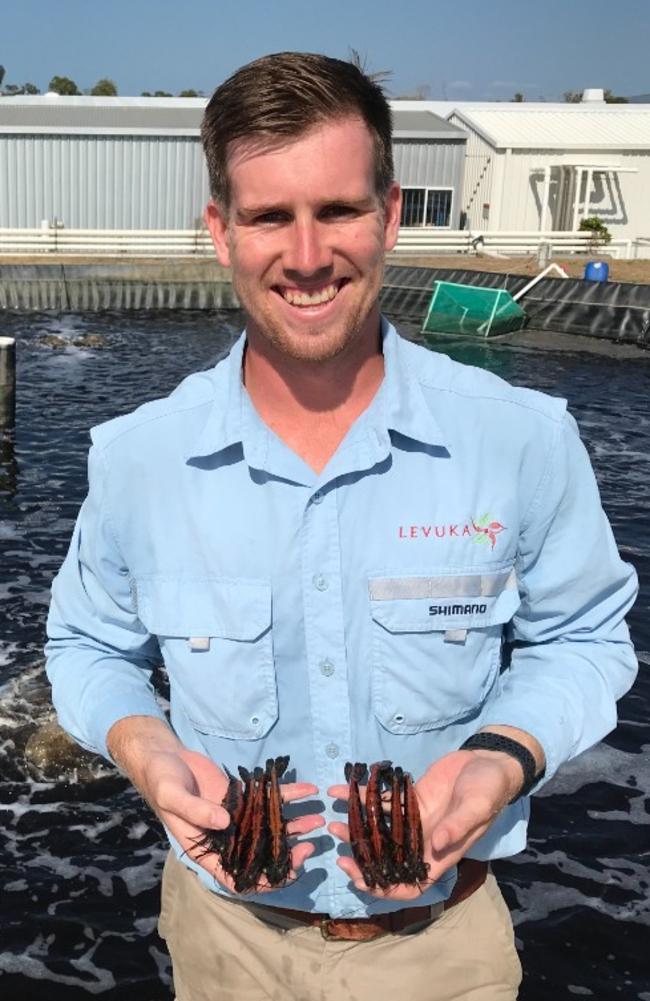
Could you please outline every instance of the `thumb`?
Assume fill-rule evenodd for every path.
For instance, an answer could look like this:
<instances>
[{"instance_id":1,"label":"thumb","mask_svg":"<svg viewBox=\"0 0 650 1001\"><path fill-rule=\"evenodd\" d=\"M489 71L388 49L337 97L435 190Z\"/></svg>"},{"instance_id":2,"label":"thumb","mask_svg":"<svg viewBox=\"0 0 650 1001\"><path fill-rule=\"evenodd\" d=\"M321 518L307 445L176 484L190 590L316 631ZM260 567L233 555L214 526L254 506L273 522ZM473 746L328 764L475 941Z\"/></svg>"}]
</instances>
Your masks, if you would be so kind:
<instances>
[{"instance_id":1,"label":"thumb","mask_svg":"<svg viewBox=\"0 0 650 1001\"><path fill-rule=\"evenodd\" d=\"M161 812L171 814L184 821L198 828L219 830L227 827L230 822L230 815L222 806L183 790L175 793L173 802L159 804Z\"/></svg>"}]
</instances>

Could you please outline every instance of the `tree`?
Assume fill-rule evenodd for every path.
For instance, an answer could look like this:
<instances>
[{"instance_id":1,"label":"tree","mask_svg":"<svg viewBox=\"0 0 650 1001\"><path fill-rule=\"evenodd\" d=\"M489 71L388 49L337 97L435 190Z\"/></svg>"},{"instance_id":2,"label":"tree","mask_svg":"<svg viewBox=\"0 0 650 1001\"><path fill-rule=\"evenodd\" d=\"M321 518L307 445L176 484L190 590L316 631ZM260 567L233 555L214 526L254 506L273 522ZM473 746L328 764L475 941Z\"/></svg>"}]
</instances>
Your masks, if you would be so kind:
<instances>
[{"instance_id":1,"label":"tree","mask_svg":"<svg viewBox=\"0 0 650 1001\"><path fill-rule=\"evenodd\" d=\"M511 100L511 103L523 103L525 100L523 93L519 92L516 92Z\"/></svg>"},{"instance_id":2,"label":"tree","mask_svg":"<svg viewBox=\"0 0 650 1001\"><path fill-rule=\"evenodd\" d=\"M48 91L57 93L64 96L73 96L80 95L80 92L75 82L69 78L62 76L55 75L50 81L48 87Z\"/></svg>"},{"instance_id":3,"label":"tree","mask_svg":"<svg viewBox=\"0 0 650 1001\"><path fill-rule=\"evenodd\" d=\"M617 96L612 93L611 89L605 89L603 93L605 103L628 103L628 98L621 96ZM564 101L568 103L580 103L582 100L582 91L565 91L563 95Z\"/></svg>"},{"instance_id":4,"label":"tree","mask_svg":"<svg viewBox=\"0 0 650 1001\"><path fill-rule=\"evenodd\" d=\"M1 87L4 77L5 73L5 69L4 66L0 65L0 85Z\"/></svg>"},{"instance_id":5,"label":"tree","mask_svg":"<svg viewBox=\"0 0 650 1001\"><path fill-rule=\"evenodd\" d=\"M604 99L606 103L618 104L623 103L629 103L628 98L623 96L618 96L614 95L610 89L605 89L604 94Z\"/></svg>"},{"instance_id":6,"label":"tree","mask_svg":"<svg viewBox=\"0 0 650 1001\"><path fill-rule=\"evenodd\" d=\"M201 96L196 90L192 89L187 89L181 91L178 96L181 97L188 97L192 98Z\"/></svg>"},{"instance_id":7,"label":"tree","mask_svg":"<svg viewBox=\"0 0 650 1001\"><path fill-rule=\"evenodd\" d=\"M118 95L117 85L110 79L106 78L102 78L94 85L90 92L91 96L106 96L113 97Z\"/></svg>"},{"instance_id":8,"label":"tree","mask_svg":"<svg viewBox=\"0 0 650 1001\"><path fill-rule=\"evenodd\" d=\"M589 232L591 236L589 243L589 248L590 252L597 252L602 246L610 243L611 239L611 235L607 227L599 217L594 216L585 218L580 221L579 230L585 232Z\"/></svg>"},{"instance_id":9,"label":"tree","mask_svg":"<svg viewBox=\"0 0 650 1001\"><path fill-rule=\"evenodd\" d=\"M31 95L40 93L39 89L33 84L28 82L22 85L7 84L2 92L3 96L8 96Z\"/></svg>"}]
</instances>

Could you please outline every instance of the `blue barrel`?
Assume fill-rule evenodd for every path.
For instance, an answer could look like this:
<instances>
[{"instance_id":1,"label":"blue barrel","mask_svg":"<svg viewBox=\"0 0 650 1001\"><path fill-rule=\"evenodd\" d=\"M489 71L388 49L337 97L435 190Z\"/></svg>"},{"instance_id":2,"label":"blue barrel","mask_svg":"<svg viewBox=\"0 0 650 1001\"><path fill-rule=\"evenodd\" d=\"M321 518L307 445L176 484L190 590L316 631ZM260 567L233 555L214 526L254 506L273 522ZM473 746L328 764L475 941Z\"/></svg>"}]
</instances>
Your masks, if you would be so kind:
<instances>
[{"instance_id":1,"label":"blue barrel","mask_svg":"<svg viewBox=\"0 0 650 1001\"><path fill-rule=\"evenodd\" d=\"M605 282L608 280L609 272L609 266L607 262L601 261L590 261L585 265L584 276L584 280L595 282Z\"/></svg>"}]
</instances>

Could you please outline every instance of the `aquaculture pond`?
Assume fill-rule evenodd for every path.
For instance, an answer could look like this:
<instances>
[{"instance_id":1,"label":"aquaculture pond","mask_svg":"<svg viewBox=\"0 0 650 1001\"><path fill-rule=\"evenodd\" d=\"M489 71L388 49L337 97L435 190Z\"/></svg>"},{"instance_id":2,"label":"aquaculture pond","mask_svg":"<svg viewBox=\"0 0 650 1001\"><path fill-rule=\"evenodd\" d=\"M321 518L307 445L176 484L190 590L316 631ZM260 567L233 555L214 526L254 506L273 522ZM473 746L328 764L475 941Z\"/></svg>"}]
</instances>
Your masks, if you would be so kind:
<instances>
[{"instance_id":1,"label":"aquaculture pond","mask_svg":"<svg viewBox=\"0 0 650 1001\"><path fill-rule=\"evenodd\" d=\"M44 778L26 764L25 746L51 714L43 671L42 645L50 582L63 557L85 488L88 427L171 390L189 372L214 365L236 337L242 319L237 313L5 314L2 333L17 337L18 385L15 432L0 434L0 995L4 1001L80 1001L91 995L110 1001L166 1001L171 998L168 956L156 932L159 879L166 849L161 827L124 779L108 766L94 765L63 781ZM638 683L620 705L620 726L601 745L571 763L534 799L528 851L494 866L514 917L525 975L521 1001L548 1001L576 996L650 1001L648 970L650 805L650 684L646 652ZM458 344L447 349L460 360L490 368L510 381L567 397L592 457L606 507L623 554L637 567L643 590L629 621L639 650L650 651L650 415L650 361L500 344Z\"/></svg>"}]
</instances>

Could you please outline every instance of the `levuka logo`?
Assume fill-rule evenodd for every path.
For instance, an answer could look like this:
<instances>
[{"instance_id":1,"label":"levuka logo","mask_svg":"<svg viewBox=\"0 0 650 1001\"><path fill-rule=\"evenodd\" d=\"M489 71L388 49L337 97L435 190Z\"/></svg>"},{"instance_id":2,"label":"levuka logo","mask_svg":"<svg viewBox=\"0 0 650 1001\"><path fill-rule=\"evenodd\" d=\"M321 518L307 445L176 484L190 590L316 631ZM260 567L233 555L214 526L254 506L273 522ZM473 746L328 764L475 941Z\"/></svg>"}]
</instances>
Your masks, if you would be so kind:
<instances>
[{"instance_id":1,"label":"levuka logo","mask_svg":"<svg viewBox=\"0 0 650 1001\"><path fill-rule=\"evenodd\" d=\"M507 528L498 521L493 519L489 512L476 519L472 518L464 523L448 523L440 525L421 525L399 526L398 537L402 539L423 539L469 538L472 543L482 545L489 544L494 549L499 534Z\"/></svg>"}]
</instances>

